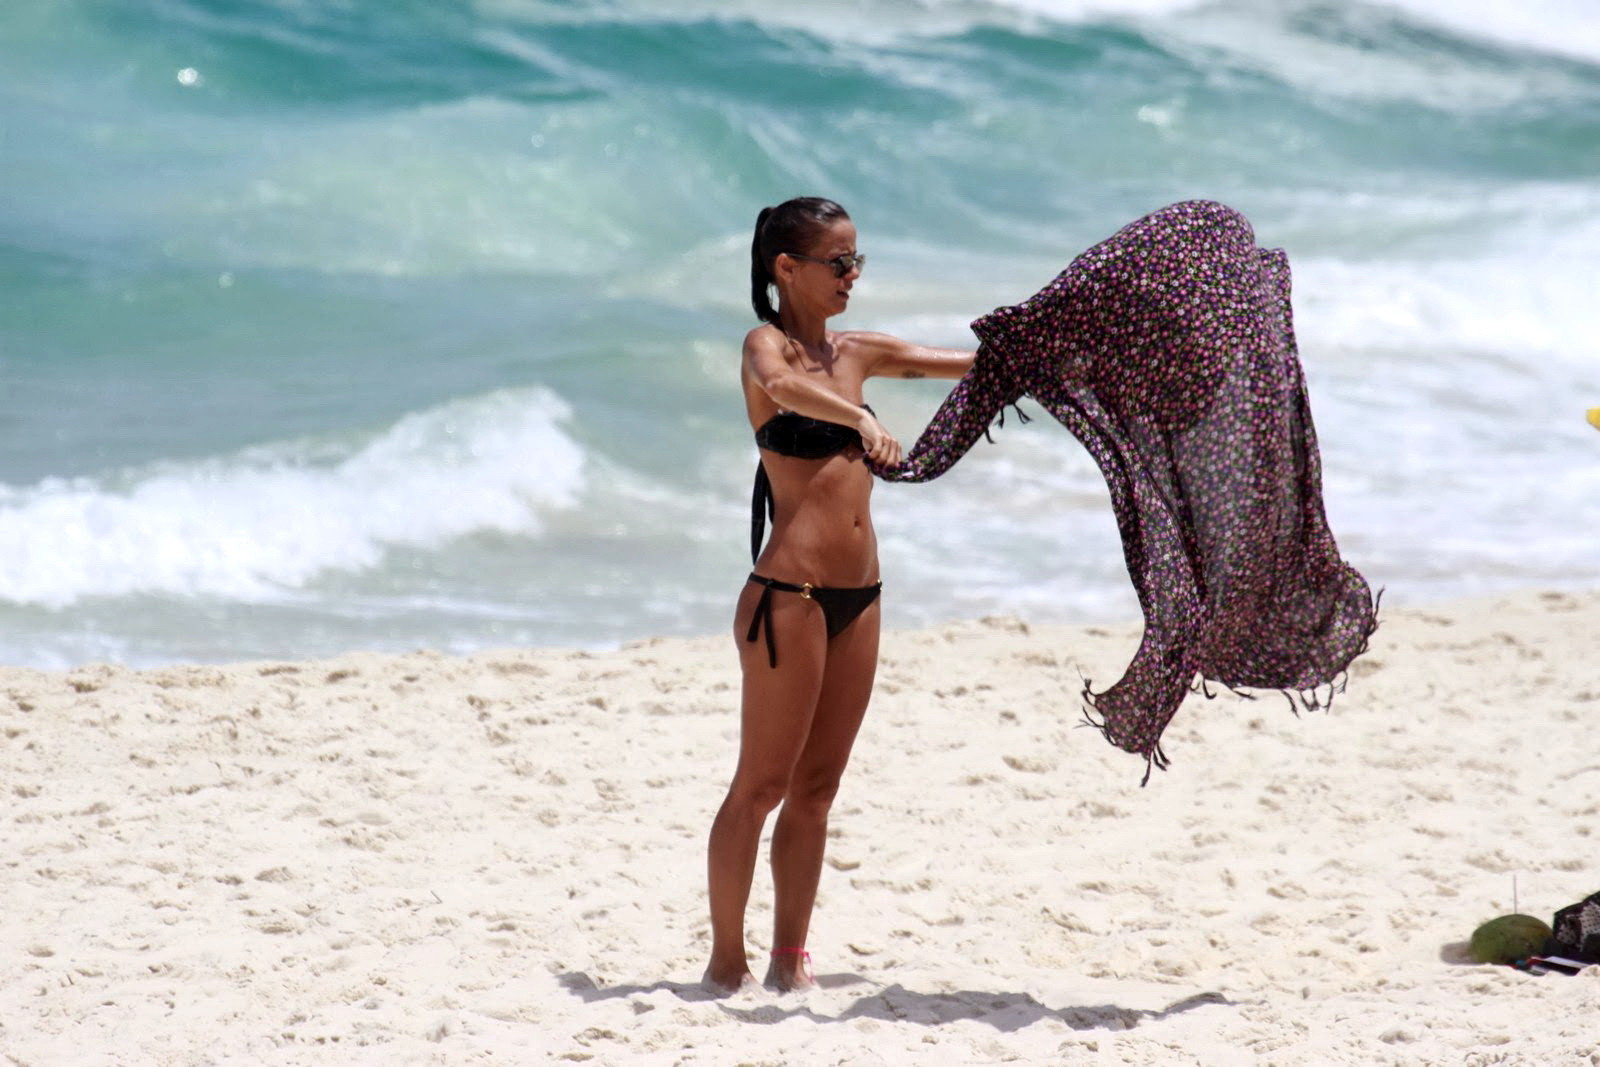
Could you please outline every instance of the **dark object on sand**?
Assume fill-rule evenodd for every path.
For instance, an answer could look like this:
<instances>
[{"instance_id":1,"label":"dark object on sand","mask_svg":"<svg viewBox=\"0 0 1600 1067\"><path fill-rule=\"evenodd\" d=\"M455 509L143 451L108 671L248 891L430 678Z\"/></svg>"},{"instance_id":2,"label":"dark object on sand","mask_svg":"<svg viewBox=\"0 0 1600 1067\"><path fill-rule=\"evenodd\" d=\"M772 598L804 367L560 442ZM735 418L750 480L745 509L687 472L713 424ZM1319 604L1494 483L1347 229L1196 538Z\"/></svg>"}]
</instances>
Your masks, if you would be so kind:
<instances>
[{"instance_id":1,"label":"dark object on sand","mask_svg":"<svg viewBox=\"0 0 1600 1067\"><path fill-rule=\"evenodd\" d=\"M1551 936L1551 927L1536 917L1513 913L1493 919L1479 926L1471 936L1469 954L1474 961L1480 963L1510 964L1541 952Z\"/></svg>"},{"instance_id":2,"label":"dark object on sand","mask_svg":"<svg viewBox=\"0 0 1600 1067\"><path fill-rule=\"evenodd\" d=\"M1551 944L1545 948L1546 954L1556 955L1586 963L1600 963L1600 893L1596 893L1584 900L1557 911L1554 917Z\"/></svg>"}]
</instances>

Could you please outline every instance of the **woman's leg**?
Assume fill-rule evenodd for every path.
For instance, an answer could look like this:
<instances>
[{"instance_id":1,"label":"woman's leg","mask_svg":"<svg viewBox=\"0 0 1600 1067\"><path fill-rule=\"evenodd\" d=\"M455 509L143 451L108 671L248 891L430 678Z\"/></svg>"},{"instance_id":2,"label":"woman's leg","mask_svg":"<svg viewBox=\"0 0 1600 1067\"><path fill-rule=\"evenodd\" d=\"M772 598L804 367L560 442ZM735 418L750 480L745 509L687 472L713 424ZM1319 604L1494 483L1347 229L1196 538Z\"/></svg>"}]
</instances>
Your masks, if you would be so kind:
<instances>
[{"instance_id":1,"label":"woman's leg","mask_svg":"<svg viewBox=\"0 0 1600 1067\"><path fill-rule=\"evenodd\" d=\"M792 773L774 830L771 859L775 890L774 949L804 947L821 874L827 830L827 816L869 702L878 660L881 602L874 603L827 645L826 663L808 738ZM786 990L811 985L803 957L794 952L772 958L766 981Z\"/></svg>"},{"instance_id":2,"label":"woman's leg","mask_svg":"<svg viewBox=\"0 0 1600 1067\"><path fill-rule=\"evenodd\" d=\"M708 887L713 943L705 984L729 992L751 980L744 946L744 917L766 815L784 798L798 758L805 747L823 683L828 641L819 606L795 594L774 591L770 621L777 648L777 668L770 666L764 638L748 643L745 638L763 588L749 582L740 598L734 629L743 675L739 760L728 793L714 821L708 848Z\"/></svg>"}]
</instances>

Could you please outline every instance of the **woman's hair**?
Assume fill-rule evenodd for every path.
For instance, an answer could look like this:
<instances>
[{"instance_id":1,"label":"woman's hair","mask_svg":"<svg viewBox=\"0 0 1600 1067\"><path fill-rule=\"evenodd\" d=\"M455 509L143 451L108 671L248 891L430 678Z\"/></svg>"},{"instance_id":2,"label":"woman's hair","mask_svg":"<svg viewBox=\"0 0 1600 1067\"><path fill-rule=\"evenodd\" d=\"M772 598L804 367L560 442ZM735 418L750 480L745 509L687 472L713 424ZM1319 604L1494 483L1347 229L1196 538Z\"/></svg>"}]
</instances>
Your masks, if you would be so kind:
<instances>
[{"instance_id":1,"label":"woman's hair","mask_svg":"<svg viewBox=\"0 0 1600 1067\"><path fill-rule=\"evenodd\" d=\"M769 290L775 280L771 265L779 253L799 253L812 243L820 232L837 221L850 218L847 213L836 201L817 197L801 197L788 200L774 207L763 208L758 215L752 245L752 305L759 320L776 325L780 317L772 305Z\"/></svg>"}]
</instances>

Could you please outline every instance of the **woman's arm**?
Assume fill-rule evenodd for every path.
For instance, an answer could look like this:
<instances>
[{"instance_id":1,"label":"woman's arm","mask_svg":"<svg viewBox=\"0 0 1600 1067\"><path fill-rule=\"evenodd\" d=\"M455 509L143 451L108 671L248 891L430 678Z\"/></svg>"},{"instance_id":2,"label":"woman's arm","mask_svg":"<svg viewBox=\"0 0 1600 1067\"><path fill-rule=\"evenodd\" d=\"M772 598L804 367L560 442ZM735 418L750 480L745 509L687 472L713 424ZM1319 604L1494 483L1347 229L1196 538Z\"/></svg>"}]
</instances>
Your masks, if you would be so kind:
<instances>
[{"instance_id":1,"label":"woman's arm","mask_svg":"<svg viewBox=\"0 0 1600 1067\"><path fill-rule=\"evenodd\" d=\"M914 344L889 335L876 333L856 333L854 338L867 352L866 376L891 377L909 379L929 378L958 379L964 376L973 364L975 352Z\"/></svg>"},{"instance_id":2,"label":"woman's arm","mask_svg":"<svg viewBox=\"0 0 1600 1067\"><path fill-rule=\"evenodd\" d=\"M758 328L747 335L743 352L746 375L782 410L855 428L861 436L865 453L873 462L886 466L898 465L901 454L900 445L870 412L793 369L784 355L784 345L773 331Z\"/></svg>"}]
</instances>

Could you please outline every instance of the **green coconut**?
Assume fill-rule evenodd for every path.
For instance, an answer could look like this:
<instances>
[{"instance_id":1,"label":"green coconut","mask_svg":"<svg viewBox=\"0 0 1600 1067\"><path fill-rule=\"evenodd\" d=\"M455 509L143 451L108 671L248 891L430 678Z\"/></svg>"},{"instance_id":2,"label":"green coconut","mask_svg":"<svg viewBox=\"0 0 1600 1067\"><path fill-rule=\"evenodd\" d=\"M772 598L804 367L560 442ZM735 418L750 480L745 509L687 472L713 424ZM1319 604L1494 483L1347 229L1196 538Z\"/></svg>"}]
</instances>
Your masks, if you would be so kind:
<instances>
[{"instance_id":1,"label":"green coconut","mask_svg":"<svg viewBox=\"0 0 1600 1067\"><path fill-rule=\"evenodd\" d=\"M1481 963L1507 964L1541 952L1546 942L1552 935L1551 927L1539 918L1522 914L1512 914L1493 919L1479 926L1472 934L1468 952L1474 961Z\"/></svg>"}]
</instances>

